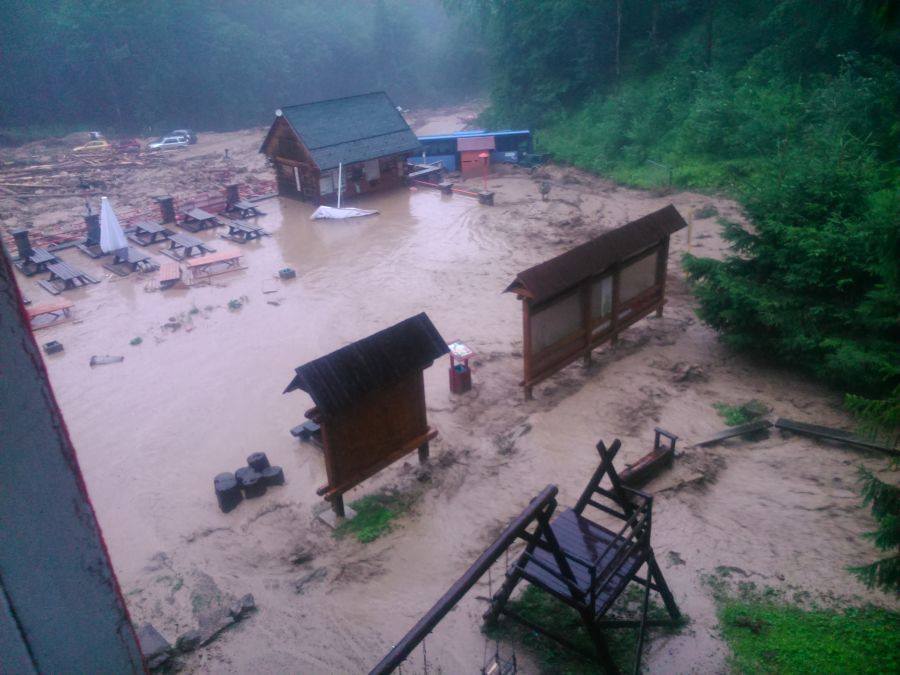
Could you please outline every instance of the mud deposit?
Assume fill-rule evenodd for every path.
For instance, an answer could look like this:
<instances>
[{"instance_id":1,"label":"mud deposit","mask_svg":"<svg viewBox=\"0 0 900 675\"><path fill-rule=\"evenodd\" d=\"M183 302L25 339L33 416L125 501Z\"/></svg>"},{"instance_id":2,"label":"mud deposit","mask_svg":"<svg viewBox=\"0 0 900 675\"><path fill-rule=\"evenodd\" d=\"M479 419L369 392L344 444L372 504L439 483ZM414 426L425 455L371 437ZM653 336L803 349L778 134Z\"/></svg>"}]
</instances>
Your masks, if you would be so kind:
<instances>
[{"instance_id":1,"label":"mud deposit","mask_svg":"<svg viewBox=\"0 0 900 675\"><path fill-rule=\"evenodd\" d=\"M264 201L261 223L273 236L242 247L248 270L215 277L210 285L153 293L139 274L119 280L74 249L61 255L104 281L69 294L77 321L38 332L38 341L60 340L66 352L46 359L119 578L135 623L152 622L170 641L197 624L198 613L218 600L254 594L259 611L183 662L189 672L363 672L377 661L470 564L498 531L547 483L559 484L561 505L572 505L596 464L596 440L623 439L622 463L648 452L655 425L677 433L684 451L674 470L655 482L654 547L676 599L692 621L681 635L652 638L645 663L652 672L723 671L726 654L718 635L712 598L700 579L720 568L761 585L884 600L866 592L844 569L875 553L862 534L873 526L854 489L857 464L880 466L878 458L777 433L760 442L730 441L706 451L687 446L724 426L711 404L759 399L781 416L847 427L838 396L789 374L729 353L697 319L678 261L687 247L687 231L675 234L669 268L669 301L663 319L646 319L622 335L618 347L598 350L591 369L572 366L535 389L535 401L525 402L517 384L521 375L521 314L517 300L501 293L517 272L603 231L673 202L685 216L711 202L723 217L741 218L733 203L696 194L659 195L628 190L567 169L550 168L536 175L509 169L489 179L496 207L424 190L403 190L352 204L381 211L377 217L341 222L310 221L311 206L277 198ZM296 366L424 309L447 340L462 339L477 350L473 392L456 398L448 393L446 358L425 373L430 422L439 430L428 476L416 475L414 453L350 493L348 500L390 487L412 497L413 505L389 534L365 546L351 539L337 541L313 515L322 505L314 490L326 480L321 454L288 434L312 402L303 393L281 394ZM478 628L488 584L485 578L427 640L428 666L448 672L478 672L485 644ZM239 467L256 450L285 468L287 483L225 515L215 507L214 474ZM715 217L694 221L692 251L719 256L723 247ZM39 303L50 299L31 279L20 278L24 293ZM87 365L94 354L125 355L124 362L93 368ZM282 282L274 276L283 266L296 269L297 279ZM553 183L549 201L542 202L538 188L544 179ZM422 669L421 652L407 670Z\"/></svg>"}]
</instances>

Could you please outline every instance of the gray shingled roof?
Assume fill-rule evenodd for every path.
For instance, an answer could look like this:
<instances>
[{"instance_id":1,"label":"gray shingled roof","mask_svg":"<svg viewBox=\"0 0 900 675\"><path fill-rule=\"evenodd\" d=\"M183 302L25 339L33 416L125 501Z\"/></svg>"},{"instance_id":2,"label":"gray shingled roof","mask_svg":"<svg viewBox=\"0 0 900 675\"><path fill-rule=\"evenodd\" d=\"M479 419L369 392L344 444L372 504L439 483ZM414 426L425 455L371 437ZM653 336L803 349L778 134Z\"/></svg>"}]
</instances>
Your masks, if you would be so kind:
<instances>
[{"instance_id":1,"label":"gray shingled roof","mask_svg":"<svg viewBox=\"0 0 900 675\"><path fill-rule=\"evenodd\" d=\"M449 351L446 343L425 313L421 313L295 369L296 374L283 393L301 389L309 393L319 410L326 415L351 405L370 392L392 385L413 371L425 369L436 359Z\"/></svg>"},{"instance_id":2,"label":"gray shingled roof","mask_svg":"<svg viewBox=\"0 0 900 675\"><path fill-rule=\"evenodd\" d=\"M306 147L321 170L336 168L340 162L347 163L358 162L398 153L417 151L421 145L402 116L384 91L285 107L281 110L285 118Z\"/></svg>"}]
</instances>

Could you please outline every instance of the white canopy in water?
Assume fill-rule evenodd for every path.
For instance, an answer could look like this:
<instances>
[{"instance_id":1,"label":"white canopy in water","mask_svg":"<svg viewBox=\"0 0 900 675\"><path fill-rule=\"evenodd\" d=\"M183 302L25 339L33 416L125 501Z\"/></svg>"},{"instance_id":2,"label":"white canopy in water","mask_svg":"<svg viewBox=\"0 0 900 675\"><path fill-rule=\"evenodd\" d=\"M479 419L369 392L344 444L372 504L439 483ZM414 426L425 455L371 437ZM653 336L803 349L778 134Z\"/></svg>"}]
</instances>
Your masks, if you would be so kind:
<instances>
[{"instance_id":1,"label":"white canopy in water","mask_svg":"<svg viewBox=\"0 0 900 675\"><path fill-rule=\"evenodd\" d=\"M105 253L111 253L128 247L128 242L116 216L108 199L104 195L101 199L100 224L100 244L101 250Z\"/></svg>"},{"instance_id":2,"label":"white canopy in water","mask_svg":"<svg viewBox=\"0 0 900 675\"><path fill-rule=\"evenodd\" d=\"M326 206L320 206L311 214L311 219L342 219L372 215L378 214L378 210L367 210L355 208L338 208Z\"/></svg>"}]
</instances>

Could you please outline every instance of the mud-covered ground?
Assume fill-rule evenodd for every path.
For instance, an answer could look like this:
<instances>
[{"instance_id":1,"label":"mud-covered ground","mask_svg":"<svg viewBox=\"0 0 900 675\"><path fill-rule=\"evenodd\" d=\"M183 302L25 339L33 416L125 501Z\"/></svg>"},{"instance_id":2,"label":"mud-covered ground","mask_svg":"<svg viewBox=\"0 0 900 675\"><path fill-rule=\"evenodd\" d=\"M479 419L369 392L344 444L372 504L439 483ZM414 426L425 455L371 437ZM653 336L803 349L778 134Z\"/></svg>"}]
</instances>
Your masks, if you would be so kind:
<instances>
[{"instance_id":1,"label":"mud-covered ground","mask_svg":"<svg viewBox=\"0 0 900 675\"><path fill-rule=\"evenodd\" d=\"M734 202L693 193L660 194L631 190L567 168L549 167L535 173L505 167L488 180L497 204L488 208L466 198L413 189L358 200L352 205L380 210L379 216L343 222L309 221L310 206L288 200L266 199L260 223L273 235L243 248L247 270L214 278L213 284L159 293L139 274L119 280L73 249L61 256L103 278L103 283L70 293L77 320L38 333L39 341L60 340L67 351L46 359L117 572L135 623L151 622L172 642L210 608L250 592L259 611L181 662L189 672L358 672L372 666L471 563L509 519L549 482L559 486L561 505L572 505L597 464L596 441L622 438L621 464L648 452L656 425L681 436L675 468L647 487L656 494L653 541L659 562L690 624L678 635L653 637L644 663L651 672L715 672L725 670L725 653L705 575L720 573L781 589L889 605L894 600L866 591L845 569L876 554L863 534L874 526L855 489L857 465L881 466L881 458L776 432L757 443L736 439L706 450L689 446L725 425L711 405L758 399L776 415L836 426L850 427L836 394L789 372L729 352L699 320L678 260L688 248L687 230L673 236L665 317L645 319L624 333L617 346L599 349L590 368L573 365L536 388L534 401L525 401L520 390L522 338L519 303L503 291L517 272L606 230L673 202L686 218L711 204L723 218L742 218ZM439 431L426 472L411 458L391 466L347 495L347 501L388 489L412 504L390 533L369 544L336 538L314 515L324 505L314 492L326 479L321 453L288 435L311 403L305 393L282 394L294 367L420 311L426 311L447 340L463 339L477 351L473 391L461 397L448 394L446 358L425 373L429 420ZM121 179L121 194L140 184L146 195L176 191L229 147L230 161L247 175L267 176L258 151L263 129L202 136L199 145ZM485 644L478 628L488 589L484 578L426 641L429 667L447 672L478 672ZM212 476L241 466L249 453L262 450L286 471L287 483L225 515L216 508ZM51 211L78 218L82 204L64 205L0 201L6 226L28 216L36 225ZM690 248L697 255L721 256L724 249L716 217L694 218ZM470 111L412 116L429 134L461 127ZM31 279L19 278L26 294L38 303L50 299ZM125 355L123 363L89 367L93 354ZM299 275L285 283L273 275L287 265ZM423 668L419 651L404 672ZM547 202L539 194L542 180L552 184ZM520 650L523 672L534 671Z\"/></svg>"}]
</instances>

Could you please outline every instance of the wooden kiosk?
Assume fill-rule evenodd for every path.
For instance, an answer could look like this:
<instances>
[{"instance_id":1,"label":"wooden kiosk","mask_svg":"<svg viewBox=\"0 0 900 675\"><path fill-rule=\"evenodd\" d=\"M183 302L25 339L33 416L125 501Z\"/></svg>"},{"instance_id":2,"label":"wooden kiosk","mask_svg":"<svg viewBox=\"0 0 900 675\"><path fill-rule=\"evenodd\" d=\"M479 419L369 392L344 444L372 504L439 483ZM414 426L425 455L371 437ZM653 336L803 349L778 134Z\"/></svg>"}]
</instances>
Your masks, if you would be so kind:
<instances>
[{"instance_id":1,"label":"wooden kiosk","mask_svg":"<svg viewBox=\"0 0 900 675\"><path fill-rule=\"evenodd\" d=\"M589 364L592 350L608 340L614 344L622 330L654 311L661 317L665 301L666 275L670 235L688 225L673 205L668 206L610 231L558 256L519 273L505 291L516 294L522 302L523 320L524 389L527 398L531 398L534 385L581 357Z\"/></svg>"},{"instance_id":2,"label":"wooden kiosk","mask_svg":"<svg viewBox=\"0 0 900 675\"><path fill-rule=\"evenodd\" d=\"M438 433L427 425L423 370L448 351L448 346L424 312L297 368L295 376L283 393L301 389L312 397L316 406L305 413L307 418L320 425L328 483L317 491L331 504L336 517L346 516L342 494L417 448L420 462L427 460L430 440Z\"/></svg>"}]
</instances>

